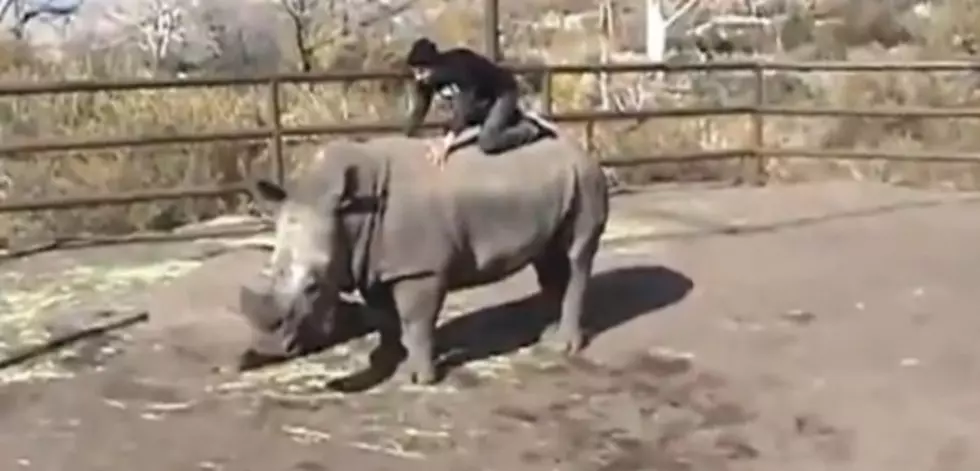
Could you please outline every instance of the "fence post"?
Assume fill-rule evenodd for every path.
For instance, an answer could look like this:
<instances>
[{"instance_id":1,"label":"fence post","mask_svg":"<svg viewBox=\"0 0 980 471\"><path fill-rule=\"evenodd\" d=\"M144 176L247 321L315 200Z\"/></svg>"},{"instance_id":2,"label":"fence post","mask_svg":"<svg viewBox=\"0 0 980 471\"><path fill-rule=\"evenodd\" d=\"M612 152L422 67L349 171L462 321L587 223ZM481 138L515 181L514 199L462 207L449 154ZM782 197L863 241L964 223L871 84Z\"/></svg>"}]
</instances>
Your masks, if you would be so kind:
<instances>
[{"instance_id":1,"label":"fence post","mask_svg":"<svg viewBox=\"0 0 980 471\"><path fill-rule=\"evenodd\" d=\"M594 141L595 129L595 120L588 120L585 125L585 131L584 135L586 152L592 156L596 150Z\"/></svg>"},{"instance_id":2,"label":"fence post","mask_svg":"<svg viewBox=\"0 0 980 471\"><path fill-rule=\"evenodd\" d=\"M284 185L285 181L285 172L283 154L282 131L280 85L278 78L273 78L270 83L269 92L270 107L272 116L272 134L270 143L272 151L271 159L272 158L274 178L279 185Z\"/></svg>"},{"instance_id":3,"label":"fence post","mask_svg":"<svg viewBox=\"0 0 980 471\"><path fill-rule=\"evenodd\" d=\"M484 28L486 55L492 60L496 62L502 59L500 50L499 29L499 0L485 0L484 7L484 19L485 23Z\"/></svg>"},{"instance_id":4,"label":"fence post","mask_svg":"<svg viewBox=\"0 0 980 471\"><path fill-rule=\"evenodd\" d=\"M767 180L766 170L767 162L764 154L765 142L765 135L764 131L765 125L764 115L762 109L766 104L767 100L765 90L765 77L766 65L761 61L756 61L753 68L755 79L755 91L754 96L755 106L752 115L752 125L753 131L752 154L754 162L754 166L753 175L746 180L756 185L764 185Z\"/></svg>"},{"instance_id":5,"label":"fence post","mask_svg":"<svg viewBox=\"0 0 980 471\"><path fill-rule=\"evenodd\" d=\"M544 75L542 78L543 82L542 87L542 112L545 116L543 117L550 119L550 116L553 112L553 97L552 93L553 83L553 74L549 71L545 71Z\"/></svg>"}]
</instances>

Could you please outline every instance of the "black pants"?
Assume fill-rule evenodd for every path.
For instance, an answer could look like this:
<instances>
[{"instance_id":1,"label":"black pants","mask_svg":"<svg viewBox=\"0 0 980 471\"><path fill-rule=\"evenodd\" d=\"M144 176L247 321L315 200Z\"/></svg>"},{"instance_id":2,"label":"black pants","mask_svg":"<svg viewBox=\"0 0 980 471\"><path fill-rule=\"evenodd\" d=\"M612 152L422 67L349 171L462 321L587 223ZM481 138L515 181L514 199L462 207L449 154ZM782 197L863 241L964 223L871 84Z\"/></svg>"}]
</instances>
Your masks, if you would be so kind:
<instances>
[{"instance_id":1,"label":"black pants","mask_svg":"<svg viewBox=\"0 0 980 471\"><path fill-rule=\"evenodd\" d=\"M501 95L491 104L481 127L477 142L478 147L486 154L498 154L528 143L537 138L541 132L535 124L521 115L518 108L518 93L516 90Z\"/></svg>"}]
</instances>

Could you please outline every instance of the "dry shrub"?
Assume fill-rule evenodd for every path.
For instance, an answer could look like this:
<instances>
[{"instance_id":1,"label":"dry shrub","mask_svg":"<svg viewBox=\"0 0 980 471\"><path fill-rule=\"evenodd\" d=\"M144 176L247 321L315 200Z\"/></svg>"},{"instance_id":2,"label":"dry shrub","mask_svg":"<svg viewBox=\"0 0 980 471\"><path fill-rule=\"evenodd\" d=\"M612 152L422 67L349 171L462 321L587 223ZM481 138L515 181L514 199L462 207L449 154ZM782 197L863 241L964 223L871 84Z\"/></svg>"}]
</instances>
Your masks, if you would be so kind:
<instances>
[{"instance_id":1,"label":"dry shrub","mask_svg":"<svg viewBox=\"0 0 980 471\"><path fill-rule=\"evenodd\" d=\"M745 149L751 146L751 122L746 116L728 116L685 118L658 117L641 120L621 120L575 126L569 131L600 159L613 159L619 161L666 155L696 155L699 151L710 150ZM612 106L616 109L643 109L647 110L687 108L697 106L708 107L722 104L713 93L703 93L698 83L706 81L701 77L670 75L660 80L649 74L614 74L609 83ZM690 162L644 164L616 169L616 175L626 183L639 184L662 181L729 180L739 177L740 167L736 161L706 161L694 159ZM557 111L581 111L599 108L598 76L561 76L554 79L552 91Z\"/></svg>"},{"instance_id":2,"label":"dry shrub","mask_svg":"<svg viewBox=\"0 0 980 471\"><path fill-rule=\"evenodd\" d=\"M54 138L83 138L176 135L263 127L271 124L268 87L261 86L55 94L0 98L0 136L5 142ZM151 189L238 183L252 175L268 175L271 169L265 142L222 142L196 145L160 146L112 150L10 155L0 163L0 196L12 200L35 200L85 194L113 194ZM224 198L203 198L66 210L0 214L0 243L56 236L69 236L87 233L123 233L141 230L165 230L190 222L244 209L244 195ZM287 126L352 121L372 122L398 114L399 97L386 88L392 84L366 82L354 84L325 84L314 87L286 86L282 94L283 123ZM100 77L92 61L82 60L54 65L44 61L22 46L10 45L0 55L0 81L50 81L53 76ZM374 61L389 60L393 54L371 50L361 57L361 67L375 67ZM142 72L123 61L114 72L118 76L134 76ZM293 155L288 145L286 155Z\"/></svg>"},{"instance_id":3,"label":"dry shrub","mask_svg":"<svg viewBox=\"0 0 980 471\"><path fill-rule=\"evenodd\" d=\"M0 99L0 137L6 141L59 136L130 136L172 134L269 125L268 95L264 86L253 89L196 89L40 96ZM271 169L264 143L219 143L213 144L18 156L0 163L0 197L15 199L37 199L92 191L111 192L235 181ZM834 8L850 12L841 24L817 27L808 16L799 18L797 39L782 39L799 47L793 52L818 58L837 57L859 60L938 58L967 54L980 37L980 8L972 0L950 0L933 6L933 18L917 24L896 4L874 5L856 0L840 0ZM767 84L771 104L836 106L968 106L978 104L977 80L968 74L853 74L807 73L794 82L782 80ZM769 146L977 150L977 122L968 120L878 119L801 119L767 118L765 134ZM0 216L0 235L33 238L40 235L163 229L243 207L240 197L214 201L164 201L147 204ZM749 147L752 121L743 116L597 123L588 144L599 158L624 158L710 149ZM286 126L401 119L405 114L404 86L398 81L283 87L283 121ZM611 89L624 109L744 104L752 97L742 78L709 79L695 73L663 80L642 74L615 77ZM808 179L832 176L976 187L979 173L975 166L826 161L802 164L793 159L771 160L769 169L776 178ZM57 64L45 62L23 45L0 43L0 80L46 81L67 77L133 76L142 72L126 58L80 58ZM538 57L550 63L594 61L599 42L594 31L547 31L521 35L514 24L503 23L506 38L534 37L540 52L518 43L508 44L507 58ZM362 35L317 52L316 61L322 69L395 67L408 44L380 45ZM481 10L435 0L423 2L443 8L424 31L442 44L483 48ZM741 172L739 165L724 163L651 164L620 173L622 179L637 183L659 180L730 178ZM597 76L556 76L551 85L556 112L597 109L600 103ZM292 172L311 153L312 146L286 147ZM906 31L917 35L911 47L884 49L906 35ZM569 132L582 141L586 136L583 126L568 126ZM686 95L671 88L688 88Z\"/></svg>"},{"instance_id":4,"label":"dry shrub","mask_svg":"<svg viewBox=\"0 0 980 471\"><path fill-rule=\"evenodd\" d=\"M70 138L154 136L261 127L271 125L268 87L253 87L86 93L0 98L0 138L9 141L62 137ZM268 174L272 167L264 142L167 146L101 151L15 155L0 162L0 197L13 200L34 200L89 193L116 193L139 190L238 182L255 174ZM134 205L68 210L0 214L0 247L8 240L93 233L119 233L148 229L166 229L214 215L243 209L243 196L218 199L176 200ZM283 126L320 125L334 123L392 121L405 117L404 82L396 79L383 81L282 86L281 99ZM67 78L111 78L145 76L147 71L132 56L107 54L68 58L58 63L49 62L21 43L0 44L0 81L48 81ZM408 46L407 41L378 41L366 30L346 38L332 39L311 36L308 42L329 44L316 50L312 58L317 68L355 70L397 67ZM433 22L440 43L478 46L480 12L450 4ZM293 164L309 155L312 143L323 139L301 139L285 146L288 174L296 172ZM437 117L446 111L439 105L433 111Z\"/></svg>"},{"instance_id":5,"label":"dry shrub","mask_svg":"<svg viewBox=\"0 0 980 471\"><path fill-rule=\"evenodd\" d=\"M1 99L0 116L4 123L2 139L11 140L63 137L130 136L177 134L258 127L271 124L267 87L233 89L221 88L50 95ZM86 193L115 193L148 189L236 182L255 174L266 174L271 170L265 144L225 143L15 156L15 160L5 161L0 175L11 177L9 184L0 185L6 199L33 200ZM1 233L20 239L93 233L118 233L149 229L165 229L225 212L242 210L243 197L219 199L177 200L134 205L0 215ZM289 85L282 87L282 118L284 126L399 120L405 116L404 84L397 80L341 84ZM0 58L0 80L48 81L67 77L84 78L129 77L146 73L129 57L71 58L55 65L38 58L30 49L8 43ZM383 45L360 36L317 50L313 60L324 69L395 68L407 48L406 42ZM482 14L466 5L444 4L425 32L445 46L464 45L482 49ZM593 109L596 83L568 75L555 79L554 100L565 109ZM595 141L601 156L644 146L640 129L625 134L622 140L606 137L610 131L599 129ZM649 146L672 147L670 134L697 133L689 124L671 123L665 128L660 121ZM287 168L292 174L311 153L312 145L286 145ZM550 44L591 44L585 40L558 33ZM592 47L574 51L578 55L595 53ZM437 118L447 110L438 106L433 111ZM566 60L579 63L586 58L575 56Z\"/></svg>"},{"instance_id":6,"label":"dry shrub","mask_svg":"<svg viewBox=\"0 0 980 471\"><path fill-rule=\"evenodd\" d=\"M0 117L6 125L2 135L6 141L58 138L130 137L144 135L173 135L256 126L260 111L255 90L216 89L146 90L113 92L51 94L0 99ZM143 189L240 181L256 151L248 146L216 143L205 145L15 155L5 161L3 172L11 178L5 197L18 200L35 200L83 194L128 192ZM137 207L108 207L57 212L57 218L50 214L5 214L5 231L15 237L33 237L40 233L66 234L84 232L114 233L143 229L160 229L237 208L238 199L226 198L218 201L202 202L175 201ZM36 59L0 70L3 80L43 80L46 64Z\"/></svg>"},{"instance_id":7,"label":"dry shrub","mask_svg":"<svg viewBox=\"0 0 980 471\"><path fill-rule=\"evenodd\" d=\"M891 152L917 151L924 152L977 152L980 148L980 119L897 117L855 117L827 118L766 118L767 145L777 147L839 148ZM811 78L811 83L819 83L821 91L819 98L798 105L818 105L849 109L912 107L925 108L980 107L980 93L976 88L976 79L971 72L873 72L869 73L824 73ZM774 178L792 180L832 177L842 177L928 186L972 188L980 177L980 166L967 164L824 160L807 162L796 159L782 159L771 162L770 170ZM925 50L917 48L897 48L889 50L873 46L851 52L851 60L913 60Z\"/></svg>"},{"instance_id":8,"label":"dry shrub","mask_svg":"<svg viewBox=\"0 0 980 471\"><path fill-rule=\"evenodd\" d=\"M892 47L912 39L911 33L902 20L902 13L914 4L908 0L891 0L887 2L870 2L859 0L845 0L836 12L843 20L836 29L837 40L847 45L859 46L875 43L888 47Z\"/></svg>"},{"instance_id":9,"label":"dry shrub","mask_svg":"<svg viewBox=\"0 0 980 471\"><path fill-rule=\"evenodd\" d=\"M610 123L596 123L593 140L596 154L602 159L627 160L632 158L643 159L658 156L696 155L701 151L737 149L748 149L751 134L750 121L738 116L708 118L655 118L640 122ZM617 176L623 181L630 184L644 184L653 182L702 181L733 180L740 175L740 167L737 161L729 159L718 161L706 161L694 159L690 162L679 162L644 164L617 169Z\"/></svg>"},{"instance_id":10,"label":"dry shrub","mask_svg":"<svg viewBox=\"0 0 980 471\"><path fill-rule=\"evenodd\" d=\"M464 46L479 50L483 45L481 32L483 27L483 15L481 11L463 3L455 2L443 2L443 11L433 19L432 23L426 30L426 34L439 43L449 46Z\"/></svg>"},{"instance_id":11,"label":"dry shrub","mask_svg":"<svg viewBox=\"0 0 980 471\"><path fill-rule=\"evenodd\" d=\"M967 0L953 0L931 4L931 18L919 18L911 10L914 1L875 3L856 0L841 0L817 3L817 10L789 18L783 32L797 35L787 41L793 57L811 59L844 59L856 62L893 61L974 57L980 50L980 4ZM925 107L975 107L979 105L978 80L974 72L893 73L889 72L835 73L807 72L794 76L794 90L782 90L788 82L782 78L766 84L768 104L805 107L816 106L840 108ZM768 147L789 148L793 147L936 152L978 152L980 145L980 119L890 118L787 118L770 116L765 119L765 140ZM786 158L769 160L767 168L775 179L800 180L840 177L886 181L913 185L976 189L980 178L980 166L971 164L822 160ZM837 14L838 20L824 22L811 31L809 17ZM722 100L729 105L737 97L730 94ZM732 81L725 81L724 88L732 88ZM744 128L732 132L745 134ZM752 92L738 91L743 96Z\"/></svg>"}]
</instances>

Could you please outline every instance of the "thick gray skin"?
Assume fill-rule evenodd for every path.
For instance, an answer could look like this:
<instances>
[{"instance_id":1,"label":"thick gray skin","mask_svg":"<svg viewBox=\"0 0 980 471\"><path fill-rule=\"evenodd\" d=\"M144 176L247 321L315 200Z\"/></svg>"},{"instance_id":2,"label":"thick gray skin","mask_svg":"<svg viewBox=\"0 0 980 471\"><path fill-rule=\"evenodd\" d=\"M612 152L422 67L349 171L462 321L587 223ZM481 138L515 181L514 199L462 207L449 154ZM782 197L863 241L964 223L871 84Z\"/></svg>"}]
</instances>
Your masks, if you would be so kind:
<instances>
[{"instance_id":1,"label":"thick gray skin","mask_svg":"<svg viewBox=\"0 0 980 471\"><path fill-rule=\"evenodd\" d=\"M430 384L435 381L433 337L438 315L449 291L500 281L530 264L534 268L543 295L561 314L554 336L555 346L569 355L583 348L582 317L585 293L597 249L608 218L609 192L600 165L573 144L560 139L545 139L500 155L486 156L472 145L455 151L442 172L424 159L428 148L425 141L397 136L374 139L363 143L341 140L326 145L290 193L264 179L257 185L258 196L277 209L277 243L270 289L260 294L243 289L242 308L245 315L267 325L312 325L297 319L316 317L316 323L329 323L333 316L316 311L337 300L337 291L358 288L369 306L397 314L401 326L387 325L381 329L383 350L408 352L401 370L413 383Z\"/></svg>"}]
</instances>

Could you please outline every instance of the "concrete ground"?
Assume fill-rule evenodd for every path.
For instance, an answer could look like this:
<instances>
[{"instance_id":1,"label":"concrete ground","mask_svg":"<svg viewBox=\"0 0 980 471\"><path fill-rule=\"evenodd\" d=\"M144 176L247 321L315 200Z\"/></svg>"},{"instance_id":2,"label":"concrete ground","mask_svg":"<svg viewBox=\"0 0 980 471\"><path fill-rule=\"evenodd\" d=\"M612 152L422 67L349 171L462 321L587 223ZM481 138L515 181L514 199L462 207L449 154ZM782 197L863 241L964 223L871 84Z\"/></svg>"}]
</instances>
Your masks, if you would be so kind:
<instances>
[{"instance_id":1,"label":"concrete ground","mask_svg":"<svg viewBox=\"0 0 980 471\"><path fill-rule=\"evenodd\" d=\"M87 306L128 306L150 310L150 323L90 341L53 357L0 371L0 468L55 471L215 469L232 470L643 470L980 470L980 362L978 300L980 222L975 196L845 182L757 188L670 187L617 196L590 295L589 324L596 337L581 358L568 362L532 345L546 322L527 298L535 292L534 277L528 270L502 283L454 294L446 309L439 343L465 360L440 385L417 389L390 379L360 393L331 391L329 381L362 370L375 335L357 339L313 357L243 376L226 369L248 335L234 311L238 284L258 268L266 254L250 248L219 253L217 242L112 247L48 253L1 264L0 353L92 319L79 313Z\"/></svg>"}]
</instances>

